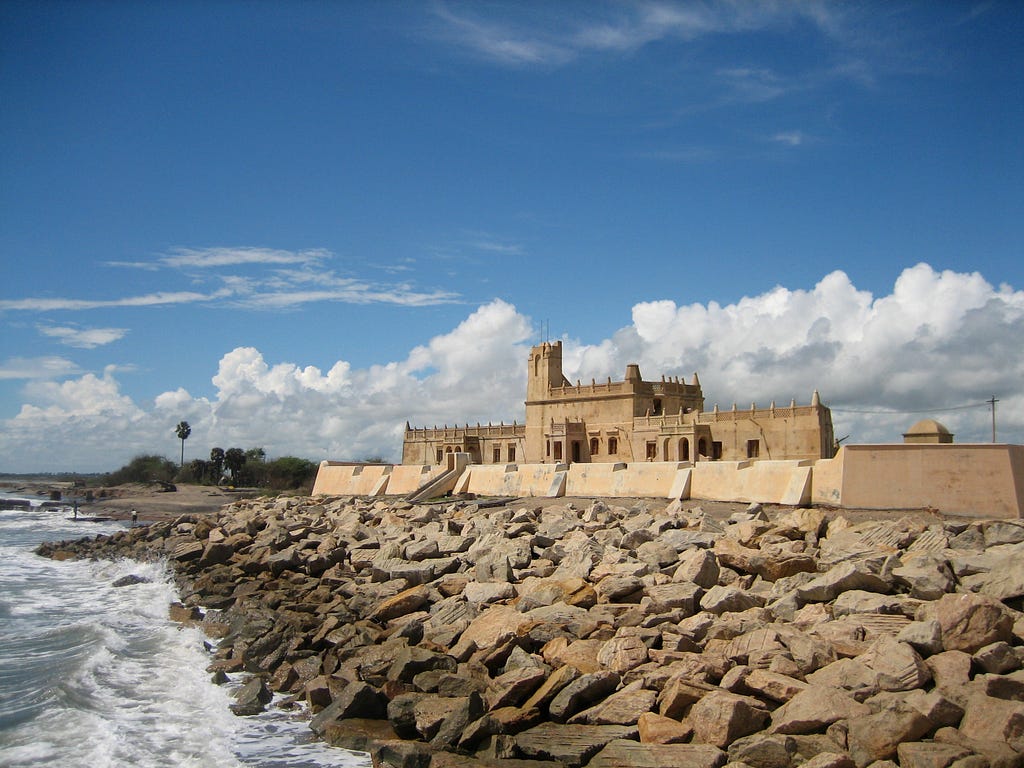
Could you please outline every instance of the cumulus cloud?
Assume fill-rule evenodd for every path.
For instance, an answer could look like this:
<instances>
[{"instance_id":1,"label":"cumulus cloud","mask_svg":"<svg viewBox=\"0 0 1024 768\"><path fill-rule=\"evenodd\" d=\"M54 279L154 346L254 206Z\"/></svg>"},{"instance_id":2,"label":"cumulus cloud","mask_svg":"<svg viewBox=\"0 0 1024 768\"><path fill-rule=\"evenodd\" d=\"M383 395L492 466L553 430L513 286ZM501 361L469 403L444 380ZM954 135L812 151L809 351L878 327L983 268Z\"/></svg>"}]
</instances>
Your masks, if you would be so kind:
<instances>
[{"instance_id":1,"label":"cumulus cloud","mask_svg":"<svg viewBox=\"0 0 1024 768\"><path fill-rule=\"evenodd\" d=\"M945 422L961 442L990 440L990 414L983 402L996 394L1000 440L1024 443L1024 358L1019 341L1024 331L1024 291L990 285L980 274L940 271L921 263L902 272L889 294L877 297L856 288L844 272L829 273L810 289L776 288L729 304L678 304L668 299L635 304L631 322L607 339L591 342L565 338L565 374L571 379L621 379L627 363L638 362L646 378L699 374L709 408L807 402L815 388L833 409L837 436L850 434L852 442L898 442L903 431L924 414ZM212 377L216 395L206 400L179 388L159 394L150 407L140 406L122 393L112 369L62 381L33 380L28 384L23 409L0 429L0 468L10 471L111 469L142 451L176 455L175 423L186 418L194 429L186 454L206 456L211 446L264 447L270 457L291 454L315 459L354 459L376 454L398 459L406 420L417 426L522 420L526 361L532 336L531 321L508 302L497 300L479 307L455 328L412 349L405 358L360 369L341 359L326 371L292 362L270 361L255 347L240 347L225 353Z\"/></svg>"},{"instance_id":2,"label":"cumulus cloud","mask_svg":"<svg viewBox=\"0 0 1024 768\"><path fill-rule=\"evenodd\" d=\"M70 326L38 326L38 330L45 336L56 339L68 346L85 349L91 349L114 342L122 338L128 333L128 329L118 328L82 328Z\"/></svg>"}]
</instances>

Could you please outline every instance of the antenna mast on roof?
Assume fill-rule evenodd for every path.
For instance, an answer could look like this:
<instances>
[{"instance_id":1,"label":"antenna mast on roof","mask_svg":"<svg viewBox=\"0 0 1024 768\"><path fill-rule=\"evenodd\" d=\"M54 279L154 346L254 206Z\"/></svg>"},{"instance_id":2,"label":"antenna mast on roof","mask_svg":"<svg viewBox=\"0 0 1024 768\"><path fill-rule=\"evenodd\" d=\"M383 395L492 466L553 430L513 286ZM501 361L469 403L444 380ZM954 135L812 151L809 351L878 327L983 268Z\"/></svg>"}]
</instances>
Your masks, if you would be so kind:
<instances>
[{"instance_id":1,"label":"antenna mast on roof","mask_svg":"<svg viewBox=\"0 0 1024 768\"><path fill-rule=\"evenodd\" d=\"M994 394L987 403L991 406L992 416L992 443L996 443L996 403L1000 401L994 397Z\"/></svg>"}]
</instances>

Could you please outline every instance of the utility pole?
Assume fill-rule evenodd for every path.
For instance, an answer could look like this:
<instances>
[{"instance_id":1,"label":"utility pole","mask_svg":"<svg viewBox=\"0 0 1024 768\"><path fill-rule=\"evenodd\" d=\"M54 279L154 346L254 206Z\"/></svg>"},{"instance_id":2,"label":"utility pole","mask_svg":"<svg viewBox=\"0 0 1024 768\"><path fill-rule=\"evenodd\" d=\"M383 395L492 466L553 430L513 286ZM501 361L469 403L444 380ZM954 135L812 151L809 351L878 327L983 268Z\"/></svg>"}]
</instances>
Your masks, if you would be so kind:
<instances>
[{"instance_id":1,"label":"utility pole","mask_svg":"<svg viewBox=\"0 0 1024 768\"><path fill-rule=\"evenodd\" d=\"M991 406L992 418L992 443L996 443L996 403L1000 401L993 396L986 402Z\"/></svg>"}]
</instances>

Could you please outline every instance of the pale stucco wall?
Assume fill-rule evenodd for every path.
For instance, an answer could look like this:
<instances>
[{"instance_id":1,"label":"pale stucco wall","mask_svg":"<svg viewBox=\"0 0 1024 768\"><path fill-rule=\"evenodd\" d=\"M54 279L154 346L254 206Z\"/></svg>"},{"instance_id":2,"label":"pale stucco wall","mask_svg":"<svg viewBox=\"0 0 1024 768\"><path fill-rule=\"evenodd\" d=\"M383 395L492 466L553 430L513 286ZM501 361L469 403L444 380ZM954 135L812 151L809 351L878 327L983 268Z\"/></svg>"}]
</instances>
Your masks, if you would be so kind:
<instances>
[{"instance_id":1,"label":"pale stucco wall","mask_svg":"<svg viewBox=\"0 0 1024 768\"><path fill-rule=\"evenodd\" d=\"M631 464L617 463L573 464L569 466L566 483L566 496L646 497L659 498L668 498L677 482L680 473L691 465L687 463L673 462L640 462Z\"/></svg>"},{"instance_id":2,"label":"pale stucco wall","mask_svg":"<svg viewBox=\"0 0 1024 768\"><path fill-rule=\"evenodd\" d=\"M1024 508L1024 446L992 444L896 444L892 445L852 445L843 447L835 459L817 462L812 499L816 503L855 508L881 509L898 508L932 508L944 513L994 517L1018 518Z\"/></svg>"},{"instance_id":3,"label":"pale stucco wall","mask_svg":"<svg viewBox=\"0 0 1024 768\"><path fill-rule=\"evenodd\" d=\"M690 497L696 499L787 504L793 506L809 503L811 496L812 461L791 460L785 461L698 462L694 467L691 479Z\"/></svg>"},{"instance_id":4,"label":"pale stucco wall","mask_svg":"<svg viewBox=\"0 0 1024 768\"><path fill-rule=\"evenodd\" d=\"M944 513L1018 519L1024 509L1024 446L975 444L889 445L852 445L843 447L834 459L812 461L698 462L693 465L677 462L638 462L631 464L569 464L469 465L462 474L454 491L490 496L551 496L683 498L799 505L810 503L838 507L877 509L932 508ZM445 472L447 466L356 466L322 462L312 493L334 495L405 495Z\"/></svg>"}]
</instances>

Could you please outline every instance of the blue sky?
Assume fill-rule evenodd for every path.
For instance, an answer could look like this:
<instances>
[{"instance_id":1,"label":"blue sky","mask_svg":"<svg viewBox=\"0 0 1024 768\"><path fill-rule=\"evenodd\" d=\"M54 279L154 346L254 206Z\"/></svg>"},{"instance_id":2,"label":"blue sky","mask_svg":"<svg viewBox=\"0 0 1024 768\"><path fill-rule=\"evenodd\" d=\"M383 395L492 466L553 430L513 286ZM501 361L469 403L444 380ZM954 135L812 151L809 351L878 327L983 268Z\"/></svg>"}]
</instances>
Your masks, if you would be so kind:
<instances>
[{"instance_id":1,"label":"blue sky","mask_svg":"<svg viewBox=\"0 0 1024 768\"><path fill-rule=\"evenodd\" d=\"M542 336L565 339L570 377L621 378L626 362L640 362L645 376L700 374L708 404L807 401L815 387L834 408L837 432L859 442L896 440L921 414L940 418L964 441L991 440L991 415L980 403L996 395L1001 441L1024 442L1022 127L1024 122L1024 6L1018 3L623 2L477 3L7 2L0 6L0 429L0 471L110 470L138 453L178 454L172 426L184 418L194 426L185 453L204 458L213 446L265 447L268 454L335 459L398 455L403 425L522 418L525 354Z\"/></svg>"}]
</instances>

